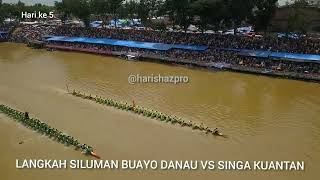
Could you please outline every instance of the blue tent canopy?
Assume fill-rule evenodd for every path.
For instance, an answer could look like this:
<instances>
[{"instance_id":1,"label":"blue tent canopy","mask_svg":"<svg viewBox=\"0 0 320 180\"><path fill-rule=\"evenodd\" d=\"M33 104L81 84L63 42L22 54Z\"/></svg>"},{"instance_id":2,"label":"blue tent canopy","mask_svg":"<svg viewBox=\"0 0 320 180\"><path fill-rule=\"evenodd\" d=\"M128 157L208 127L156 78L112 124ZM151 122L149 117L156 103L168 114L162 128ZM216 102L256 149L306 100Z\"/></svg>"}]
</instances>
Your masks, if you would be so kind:
<instances>
[{"instance_id":1,"label":"blue tent canopy","mask_svg":"<svg viewBox=\"0 0 320 180\"><path fill-rule=\"evenodd\" d=\"M7 38L8 32L0 31L0 38Z\"/></svg>"},{"instance_id":2,"label":"blue tent canopy","mask_svg":"<svg viewBox=\"0 0 320 180\"><path fill-rule=\"evenodd\" d=\"M289 53L279 52L273 52L269 55L271 56L269 57L276 58L293 59L300 60L312 61L316 61L320 63L320 55L306 54Z\"/></svg>"},{"instance_id":3,"label":"blue tent canopy","mask_svg":"<svg viewBox=\"0 0 320 180\"><path fill-rule=\"evenodd\" d=\"M268 58L270 56L271 52L269 51L262 51L246 50L240 50L239 53L239 55L248 56L255 57Z\"/></svg>"},{"instance_id":4,"label":"blue tent canopy","mask_svg":"<svg viewBox=\"0 0 320 180\"><path fill-rule=\"evenodd\" d=\"M165 51L171 49L182 49L198 51L202 51L206 50L209 46L202 46L184 45L180 45L159 43L143 42L135 41L119 40L115 39L97 38L77 37L56 36L48 36L50 37L45 40L49 41L66 42L67 42L95 44L104 45L121 46L125 47L138 48L144 49L159 50Z\"/></svg>"},{"instance_id":5,"label":"blue tent canopy","mask_svg":"<svg viewBox=\"0 0 320 180\"><path fill-rule=\"evenodd\" d=\"M312 54L300 54L296 53L278 52L267 51L257 50L240 49L222 48L219 50L229 51L233 51L238 53L239 55L244 56L252 57L265 58L284 59L286 59L294 61L301 61L312 62L316 62L320 63L320 55Z\"/></svg>"},{"instance_id":6,"label":"blue tent canopy","mask_svg":"<svg viewBox=\"0 0 320 180\"><path fill-rule=\"evenodd\" d=\"M80 43L97 44L102 45L121 46L125 47L136 48L166 51L172 49L180 49L198 51L204 51L209 48L206 46L187 45L177 44L172 44L156 43L146 42L132 41L112 39L100 38L75 37L58 36L47 36L47 41L67 42L76 43ZM220 48L220 50L237 52L239 55L253 57L263 58L286 59L296 61L316 62L320 63L320 55L310 54L299 54L295 53L277 52L258 50L238 49L224 48Z\"/></svg>"}]
</instances>

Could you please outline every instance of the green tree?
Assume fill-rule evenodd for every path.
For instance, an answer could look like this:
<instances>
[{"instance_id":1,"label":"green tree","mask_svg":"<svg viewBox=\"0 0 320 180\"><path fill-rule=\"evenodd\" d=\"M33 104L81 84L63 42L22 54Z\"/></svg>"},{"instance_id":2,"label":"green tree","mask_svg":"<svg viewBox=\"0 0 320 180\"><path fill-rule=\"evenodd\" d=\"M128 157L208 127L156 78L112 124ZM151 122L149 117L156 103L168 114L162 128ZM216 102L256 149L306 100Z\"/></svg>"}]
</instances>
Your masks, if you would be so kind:
<instances>
[{"instance_id":1,"label":"green tree","mask_svg":"<svg viewBox=\"0 0 320 180\"><path fill-rule=\"evenodd\" d=\"M228 22L232 24L233 24L233 28L235 29L241 25L243 21L244 22L247 22L253 15L253 10L255 6L255 0L225 0L225 2L227 5L228 6L229 18L226 18L227 21L228 19L232 22ZM236 34L236 31L235 32Z\"/></svg>"},{"instance_id":2,"label":"green tree","mask_svg":"<svg viewBox=\"0 0 320 180\"><path fill-rule=\"evenodd\" d=\"M161 10L163 3L163 1L161 0L140 0L140 2L138 2L136 12L139 18L141 19L143 25L144 24L145 26L149 26L149 25L153 26L150 21L150 18L159 16L162 13Z\"/></svg>"},{"instance_id":3,"label":"green tree","mask_svg":"<svg viewBox=\"0 0 320 180\"><path fill-rule=\"evenodd\" d=\"M110 13L112 17L115 22L115 27L117 27L117 21L119 17L120 13L122 9L122 7L124 0L108 0L108 8Z\"/></svg>"},{"instance_id":4,"label":"green tree","mask_svg":"<svg viewBox=\"0 0 320 180\"><path fill-rule=\"evenodd\" d=\"M13 16L13 5L5 3L4 2L1 6L0 12L0 16L2 16L2 19L7 18L5 17L12 18Z\"/></svg>"},{"instance_id":5,"label":"green tree","mask_svg":"<svg viewBox=\"0 0 320 180\"><path fill-rule=\"evenodd\" d=\"M109 4L108 0L92 0L90 1L90 5L91 13L92 13L96 15L103 21L102 25L106 25L107 23L109 12L108 6Z\"/></svg>"},{"instance_id":6,"label":"green tree","mask_svg":"<svg viewBox=\"0 0 320 180\"><path fill-rule=\"evenodd\" d=\"M4 16L2 6L2 0L0 0L0 24L2 24L4 19Z\"/></svg>"},{"instance_id":7,"label":"green tree","mask_svg":"<svg viewBox=\"0 0 320 180\"><path fill-rule=\"evenodd\" d=\"M309 1L305 0L296 0L292 6L292 7L288 20L288 24L287 31L290 32L306 33L310 27L311 21L307 16L305 13L305 12L304 8L310 4Z\"/></svg>"},{"instance_id":8,"label":"green tree","mask_svg":"<svg viewBox=\"0 0 320 180\"><path fill-rule=\"evenodd\" d=\"M200 18L199 22L197 23L201 30L203 31L210 27L214 27L215 29L219 28L222 21L226 18L227 12L227 7L224 1L222 0L198 0L194 2L193 2L191 6L192 10L193 11L195 15L199 16Z\"/></svg>"},{"instance_id":9,"label":"green tree","mask_svg":"<svg viewBox=\"0 0 320 180\"><path fill-rule=\"evenodd\" d=\"M30 12L42 12L48 14L55 8L51 7L38 3L30 6L25 6L25 11Z\"/></svg>"},{"instance_id":10,"label":"green tree","mask_svg":"<svg viewBox=\"0 0 320 180\"><path fill-rule=\"evenodd\" d=\"M35 4L31 6L26 6L26 11L28 12L41 11L39 12L49 13L51 9L47 6L45 5L43 5L39 3Z\"/></svg>"},{"instance_id":11,"label":"green tree","mask_svg":"<svg viewBox=\"0 0 320 180\"><path fill-rule=\"evenodd\" d=\"M25 4L20 1L18 3L14 4L2 3L2 1L1 0L0 15L0 19L4 19L5 17L12 18L20 19L21 17L21 12L26 11L26 7Z\"/></svg>"},{"instance_id":12,"label":"green tree","mask_svg":"<svg viewBox=\"0 0 320 180\"><path fill-rule=\"evenodd\" d=\"M12 12L14 17L18 19L21 19L21 12L25 12L26 11L26 7L24 3L19 0L17 4L13 5L13 7Z\"/></svg>"},{"instance_id":13,"label":"green tree","mask_svg":"<svg viewBox=\"0 0 320 180\"><path fill-rule=\"evenodd\" d=\"M83 21L86 26L89 26L90 21L89 19L91 12L90 13L90 8L89 4L87 0L69 0L72 1L76 1L72 7L71 9L71 13L75 16L79 18Z\"/></svg>"},{"instance_id":14,"label":"green tree","mask_svg":"<svg viewBox=\"0 0 320 180\"><path fill-rule=\"evenodd\" d=\"M186 30L190 24L193 18L193 12L190 4L196 0L178 0L180 1L174 0L166 0L164 5L164 9L166 10L170 17L173 22L174 25L178 25L182 27L183 27L184 30Z\"/></svg>"},{"instance_id":15,"label":"green tree","mask_svg":"<svg viewBox=\"0 0 320 180\"><path fill-rule=\"evenodd\" d=\"M64 14L64 16L72 14L73 16L77 17L82 20L85 24L87 26L88 26L90 21L89 22L90 12L90 8L88 0L62 0L62 2L56 2L55 4L56 8L60 13Z\"/></svg>"},{"instance_id":16,"label":"green tree","mask_svg":"<svg viewBox=\"0 0 320 180\"><path fill-rule=\"evenodd\" d=\"M152 18L153 17L161 15L160 13L162 12L160 11L164 3L164 1L162 0L148 0L147 3L147 4L149 7L149 14Z\"/></svg>"},{"instance_id":17,"label":"green tree","mask_svg":"<svg viewBox=\"0 0 320 180\"><path fill-rule=\"evenodd\" d=\"M278 0L256 0L255 5L255 9L253 19L253 23L256 30L262 30L265 32L266 32L270 24L271 20L273 17L277 7Z\"/></svg>"},{"instance_id":18,"label":"green tree","mask_svg":"<svg viewBox=\"0 0 320 180\"><path fill-rule=\"evenodd\" d=\"M136 15L138 15L138 3L136 1L132 0L131 0L129 1L128 1L124 4L124 8L129 19L131 19L131 20L135 18Z\"/></svg>"},{"instance_id":19,"label":"green tree","mask_svg":"<svg viewBox=\"0 0 320 180\"><path fill-rule=\"evenodd\" d=\"M288 19L288 24L287 31L290 32L294 32L303 33L305 34L308 30L310 26L311 22L310 21L305 14L301 8L297 7L295 7L290 14L289 18Z\"/></svg>"},{"instance_id":20,"label":"green tree","mask_svg":"<svg viewBox=\"0 0 320 180\"><path fill-rule=\"evenodd\" d=\"M308 0L295 0L295 1L292 6L295 7L305 7L311 4Z\"/></svg>"},{"instance_id":21,"label":"green tree","mask_svg":"<svg viewBox=\"0 0 320 180\"><path fill-rule=\"evenodd\" d=\"M54 5L55 9L59 12L59 17L62 21L64 24L65 22L71 14L70 8L69 10L68 8L65 0L61 1L62 2L55 1Z\"/></svg>"},{"instance_id":22,"label":"green tree","mask_svg":"<svg viewBox=\"0 0 320 180\"><path fill-rule=\"evenodd\" d=\"M90 3L91 12L94 14L99 15L104 15L108 14L109 10L108 12L108 0L91 0Z\"/></svg>"},{"instance_id":23,"label":"green tree","mask_svg":"<svg viewBox=\"0 0 320 180\"><path fill-rule=\"evenodd\" d=\"M149 22L148 21L149 13L150 9L148 8L150 8L148 4L148 0L140 0L139 5L138 3L138 8L137 12L138 16L141 20L142 23L146 26L148 26Z\"/></svg>"},{"instance_id":24,"label":"green tree","mask_svg":"<svg viewBox=\"0 0 320 180\"><path fill-rule=\"evenodd\" d=\"M165 31L166 29L166 24L163 22L153 22L155 23L151 23L150 25L152 29L161 31Z\"/></svg>"}]
</instances>

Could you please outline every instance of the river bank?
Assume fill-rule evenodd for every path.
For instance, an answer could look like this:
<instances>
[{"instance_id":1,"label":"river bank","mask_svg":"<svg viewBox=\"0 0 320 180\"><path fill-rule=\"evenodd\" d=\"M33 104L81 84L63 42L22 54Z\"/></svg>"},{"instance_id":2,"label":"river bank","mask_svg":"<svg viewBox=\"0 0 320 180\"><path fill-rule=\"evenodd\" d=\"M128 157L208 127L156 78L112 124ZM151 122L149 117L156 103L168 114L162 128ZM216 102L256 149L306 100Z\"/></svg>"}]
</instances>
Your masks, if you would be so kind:
<instances>
[{"instance_id":1,"label":"river bank","mask_svg":"<svg viewBox=\"0 0 320 180\"><path fill-rule=\"evenodd\" d=\"M158 56L141 53L139 56L141 61L158 62L172 64L179 64L215 70L222 70L238 72L252 74L281 78L292 79L306 81L315 82L320 83L320 76L313 74L303 73L287 72L268 69L265 69L249 67L234 64L222 63L224 62L218 63L213 62L209 63L198 61L192 61L183 59L175 58L171 58L165 57L158 55ZM127 52L113 51L107 51L79 48L68 47L56 45L46 45L46 48L59 50L66 51L73 51L87 53L96 54L106 56L119 56L122 54L127 54Z\"/></svg>"}]
</instances>

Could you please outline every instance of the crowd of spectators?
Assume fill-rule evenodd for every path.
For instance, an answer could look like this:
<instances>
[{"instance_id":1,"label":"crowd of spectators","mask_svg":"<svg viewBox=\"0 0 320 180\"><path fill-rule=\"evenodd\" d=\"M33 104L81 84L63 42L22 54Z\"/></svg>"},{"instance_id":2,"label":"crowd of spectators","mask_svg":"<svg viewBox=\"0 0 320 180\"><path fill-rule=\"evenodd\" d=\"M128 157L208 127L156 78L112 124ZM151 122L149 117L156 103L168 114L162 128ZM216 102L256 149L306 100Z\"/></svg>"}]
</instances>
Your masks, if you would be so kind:
<instances>
[{"instance_id":1,"label":"crowd of spectators","mask_svg":"<svg viewBox=\"0 0 320 180\"><path fill-rule=\"evenodd\" d=\"M242 56L232 51L227 51L211 49L207 49L205 52L199 51L193 51L177 49L173 49L166 51L160 51L154 50L133 48L118 46L110 46L89 44L77 43L55 42L51 42L48 44L52 45L77 49L82 49L86 51L96 51L108 53L113 52L119 52L128 54L132 53L143 56L148 57L154 57L159 59L164 58L168 58L178 60L184 60L184 62L193 62L204 63L210 66L213 63L222 63L226 65L238 66L254 68L263 71L267 70L281 72L290 72L308 74L320 75L320 64L318 63L294 62L290 61L280 60L265 58L258 58Z\"/></svg>"},{"instance_id":2,"label":"crowd of spectators","mask_svg":"<svg viewBox=\"0 0 320 180\"><path fill-rule=\"evenodd\" d=\"M10 35L10 32L14 29L15 25L11 23L6 23L8 24L0 24L0 32L2 32L2 34L0 36L0 41L7 41L8 35L9 33ZM3 33L4 31L4 35Z\"/></svg>"},{"instance_id":3,"label":"crowd of spectators","mask_svg":"<svg viewBox=\"0 0 320 180\"><path fill-rule=\"evenodd\" d=\"M228 36L212 34L195 34L175 32L141 31L137 30L107 29L59 26L29 25L17 27L11 34L10 40L16 42L26 42L30 40L42 40L44 36L49 35L75 36L82 37L107 38L148 42L168 43L173 44L204 45L210 46L206 51L194 51L178 49L172 49L168 51L161 51L133 48L114 46L107 46L87 44L80 44L60 43L57 45L77 48L88 49L92 51L107 52L117 51L118 52L132 52L146 56L153 56L161 58L180 59L192 62L209 63L222 63L236 66L251 67L257 69L264 70L283 71L312 74L320 75L320 65L317 63L307 63L258 58L241 56L231 51L224 51L219 48L233 48L256 49L301 53L319 54L320 40L306 38L298 39L263 38L256 38L237 36Z\"/></svg>"},{"instance_id":4,"label":"crowd of spectators","mask_svg":"<svg viewBox=\"0 0 320 180\"><path fill-rule=\"evenodd\" d=\"M54 34L56 28L53 26L35 25L20 25L19 27L15 28L15 30L11 33L10 38L9 40L13 42L26 43L31 40L31 41L36 40L42 40L43 37L47 35L51 35Z\"/></svg>"},{"instance_id":5,"label":"crowd of spectators","mask_svg":"<svg viewBox=\"0 0 320 180\"><path fill-rule=\"evenodd\" d=\"M293 53L316 54L320 54L320 39L306 37L302 37L298 39L294 39L271 37L253 37L229 35L212 34L194 33L195 34L180 32L154 31L127 29L111 29L76 27L60 26L55 29L55 35L74 36L78 36L98 38L105 38L140 41L147 42L152 42L174 44L201 45L206 45L212 48L231 48L244 49L263 50L280 51Z\"/></svg>"},{"instance_id":6,"label":"crowd of spectators","mask_svg":"<svg viewBox=\"0 0 320 180\"><path fill-rule=\"evenodd\" d=\"M0 24L0 32L8 32L12 30L15 25L11 23L6 23L8 24Z\"/></svg>"},{"instance_id":7,"label":"crowd of spectators","mask_svg":"<svg viewBox=\"0 0 320 180\"><path fill-rule=\"evenodd\" d=\"M298 39L281 38L273 37L250 37L234 35L228 35L193 33L159 31L124 29L89 28L81 27L59 26L31 25L25 25L17 27L10 40L18 42L25 42L28 40L41 40L42 36L48 35L84 37L103 38L140 41L145 42L151 42L173 44L198 45L208 45L211 49L216 48L250 49L255 50L269 50L279 52L299 53L308 54L320 54L320 39L307 37L302 37Z\"/></svg>"}]
</instances>

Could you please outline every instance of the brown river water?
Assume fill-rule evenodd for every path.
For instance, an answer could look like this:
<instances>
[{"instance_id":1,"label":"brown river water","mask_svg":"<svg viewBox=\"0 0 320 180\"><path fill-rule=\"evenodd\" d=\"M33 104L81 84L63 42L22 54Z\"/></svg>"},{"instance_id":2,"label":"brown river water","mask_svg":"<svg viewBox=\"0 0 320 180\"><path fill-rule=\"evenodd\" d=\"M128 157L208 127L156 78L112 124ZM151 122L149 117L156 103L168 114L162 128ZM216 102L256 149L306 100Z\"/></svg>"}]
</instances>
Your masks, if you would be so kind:
<instances>
[{"instance_id":1,"label":"brown river water","mask_svg":"<svg viewBox=\"0 0 320 180\"><path fill-rule=\"evenodd\" d=\"M320 84L237 73L191 69L186 67L145 62L130 62L111 57L106 57L80 53L64 52L28 49L24 44L0 43L0 104L5 104L21 111L28 111L31 115L77 138L82 142L92 145L103 159L160 160L282 160L305 161L305 171L214 171L194 170L190 171L160 170L114 170L98 169L94 170L82 169L75 170L67 169L15 169L15 159L92 159L71 148L64 146L21 125L0 114L1 159L0 164L1 179L6 180L22 179L26 180L45 179L121 179L213 179L230 180L228 179L261 180L312 180L320 178ZM135 100L136 104L197 122L202 122L211 127L217 127L230 138L213 137L200 132L163 123L141 116L107 107L85 100L67 94L67 84L69 89L76 89L89 93L128 102ZM191 81L186 84L142 84L130 85L127 79L130 74L150 75L155 74L188 76Z\"/></svg>"}]
</instances>

